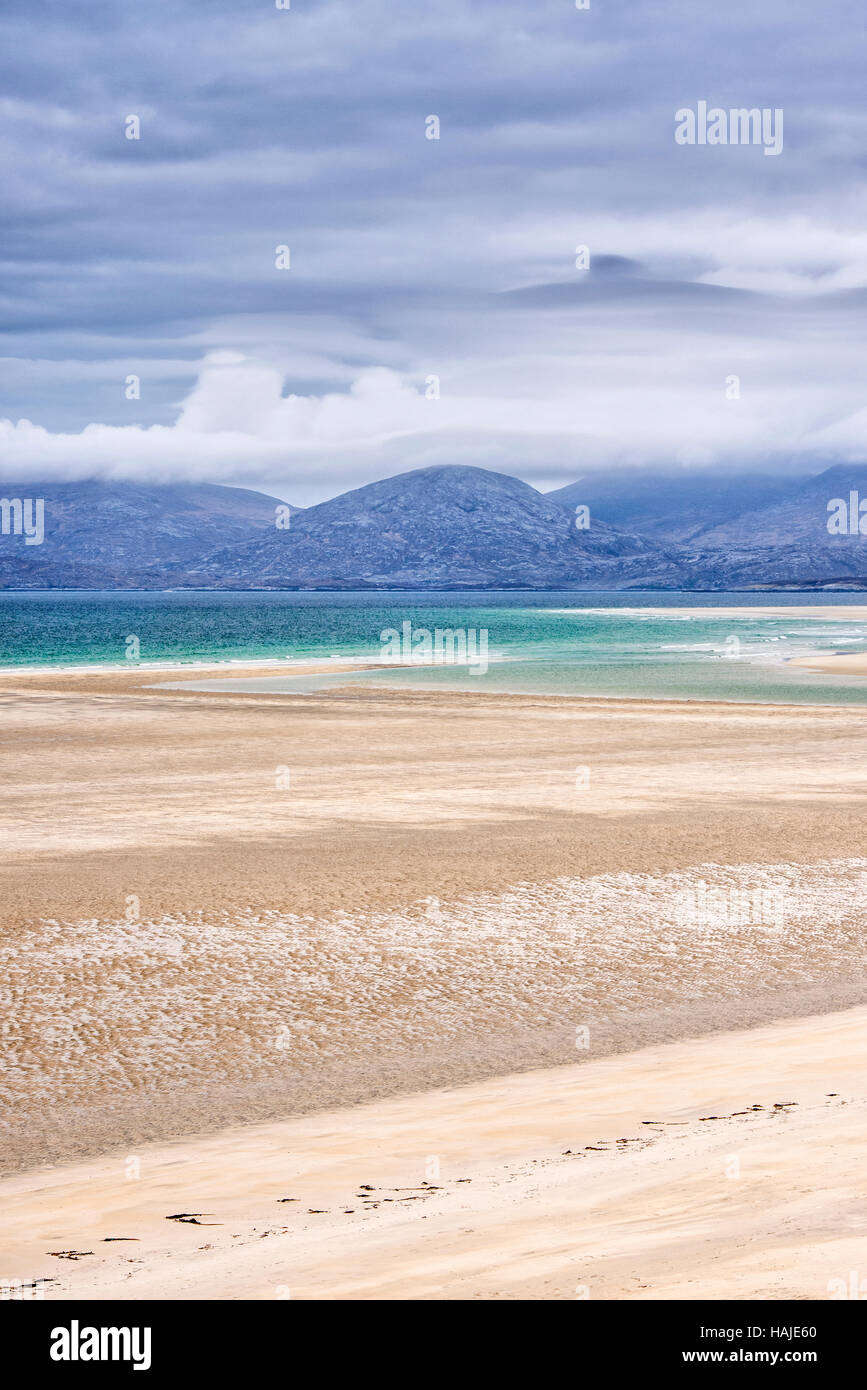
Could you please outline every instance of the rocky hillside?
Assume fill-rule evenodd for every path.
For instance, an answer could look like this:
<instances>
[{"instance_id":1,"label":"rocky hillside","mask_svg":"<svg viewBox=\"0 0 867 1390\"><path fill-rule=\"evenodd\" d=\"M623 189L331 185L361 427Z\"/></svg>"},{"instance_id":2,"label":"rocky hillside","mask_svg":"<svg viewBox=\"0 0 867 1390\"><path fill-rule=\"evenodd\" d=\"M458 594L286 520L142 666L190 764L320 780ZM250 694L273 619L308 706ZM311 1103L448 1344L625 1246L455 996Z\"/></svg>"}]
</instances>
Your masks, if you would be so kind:
<instances>
[{"instance_id":1,"label":"rocky hillside","mask_svg":"<svg viewBox=\"0 0 867 1390\"><path fill-rule=\"evenodd\" d=\"M45 533L43 544L27 546L22 535L0 534L0 588L15 588L414 589L668 589L867 588L867 535L828 533L828 502L837 497L848 506L853 490L867 502L867 466L835 466L814 478L789 480L753 475L722 480L703 477L590 476L547 496L515 478L475 467L443 466L409 472L358 489L302 511L292 507L288 529L277 526L278 499L243 489L204 485L144 486L123 483L33 484L0 487L0 497L44 497ZM590 505L589 528L576 527L575 506Z\"/></svg>"},{"instance_id":2,"label":"rocky hillside","mask_svg":"<svg viewBox=\"0 0 867 1390\"><path fill-rule=\"evenodd\" d=\"M27 546L22 535L0 534L0 586L7 588L72 587L164 587L164 576L173 566L182 572L219 547L242 543L275 526L275 509L279 500L254 491L205 484L160 486L89 481L78 483L0 483L0 499L44 499L44 541Z\"/></svg>"},{"instance_id":3,"label":"rocky hillside","mask_svg":"<svg viewBox=\"0 0 867 1390\"><path fill-rule=\"evenodd\" d=\"M505 475L473 467L446 466L414 471L366 486L304 511L285 531L274 528L247 544L219 550L191 575L193 583L217 587L249 586L354 589L447 588L548 588L564 586L621 587L636 582L675 586L684 577L680 564L664 547L593 520L588 530L577 530L574 518L524 482Z\"/></svg>"},{"instance_id":4,"label":"rocky hillside","mask_svg":"<svg viewBox=\"0 0 867 1390\"><path fill-rule=\"evenodd\" d=\"M682 472L666 473L633 470L615 473L605 471L588 474L571 484L545 495L571 512L580 502L589 505L593 516L616 527L649 537L665 544L705 541L706 536L714 527L728 523L787 498L798 485L789 478L759 474L720 476Z\"/></svg>"}]
</instances>

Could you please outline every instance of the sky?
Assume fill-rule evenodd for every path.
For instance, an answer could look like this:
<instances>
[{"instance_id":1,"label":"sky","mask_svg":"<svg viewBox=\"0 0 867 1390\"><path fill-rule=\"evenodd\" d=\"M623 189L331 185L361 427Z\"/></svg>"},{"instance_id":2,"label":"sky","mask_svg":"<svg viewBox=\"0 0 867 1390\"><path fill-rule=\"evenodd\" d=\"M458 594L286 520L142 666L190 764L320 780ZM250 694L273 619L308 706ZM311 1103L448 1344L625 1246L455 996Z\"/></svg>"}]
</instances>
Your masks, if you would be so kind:
<instances>
[{"instance_id":1,"label":"sky","mask_svg":"<svg viewBox=\"0 0 867 1390\"><path fill-rule=\"evenodd\" d=\"M292 0L288 10L270 0L4 1L0 21L0 471L3 481L92 478L220 482L260 488L303 506L410 468L453 462L511 472L546 490L593 471L674 470L814 472L835 462L867 460L867 102L867 14L857 0L729 0L720 6L688 0L525 0ZM769 155L762 144L678 143L678 112L708 108L776 111L783 148Z\"/></svg>"}]
</instances>

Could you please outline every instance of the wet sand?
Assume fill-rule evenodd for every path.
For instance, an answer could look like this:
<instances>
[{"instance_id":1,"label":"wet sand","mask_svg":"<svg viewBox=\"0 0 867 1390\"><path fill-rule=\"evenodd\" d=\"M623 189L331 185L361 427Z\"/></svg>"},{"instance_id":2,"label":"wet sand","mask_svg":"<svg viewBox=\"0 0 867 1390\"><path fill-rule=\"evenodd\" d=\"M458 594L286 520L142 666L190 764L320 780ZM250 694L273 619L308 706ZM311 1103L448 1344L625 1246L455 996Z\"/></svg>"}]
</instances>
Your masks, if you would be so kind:
<instances>
[{"instance_id":1,"label":"wet sand","mask_svg":"<svg viewBox=\"0 0 867 1390\"><path fill-rule=\"evenodd\" d=\"M846 1007L867 999L861 930L865 715L863 710L344 689L311 697L153 690L151 671L5 674L0 680L4 740L2 892L5 1014L2 1161L8 1169L198 1132L571 1061L577 1027L591 1028L595 1056L767 1020ZM701 928L677 919L683 893L752 891L764 883L793 897L777 930L762 921Z\"/></svg>"}]
</instances>

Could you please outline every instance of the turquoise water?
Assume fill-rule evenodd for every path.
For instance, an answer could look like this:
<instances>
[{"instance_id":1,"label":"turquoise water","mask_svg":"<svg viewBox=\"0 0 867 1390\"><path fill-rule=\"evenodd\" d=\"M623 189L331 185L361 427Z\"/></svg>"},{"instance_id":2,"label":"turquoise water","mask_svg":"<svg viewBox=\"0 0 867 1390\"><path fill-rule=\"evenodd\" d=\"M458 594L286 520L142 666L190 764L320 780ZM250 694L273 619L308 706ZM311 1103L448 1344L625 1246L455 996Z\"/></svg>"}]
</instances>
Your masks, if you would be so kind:
<instances>
[{"instance_id":1,"label":"turquoise water","mask_svg":"<svg viewBox=\"0 0 867 1390\"><path fill-rule=\"evenodd\" d=\"M637 593L444 593L440 594L208 593L8 593L0 595L0 667L128 665L129 638L137 639L140 664L318 660L336 657L378 662L382 655L381 631L410 622L413 628L488 630L488 670L475 674L454 665L400 667L393 670L299 678L287 670L256 685L260 688L313 689L349 680L403 686L540 693L867 704L867 679L810 672L784 664L788 657L831 651L867 651L867 621L852 619L714 615L716 607L834 605L859 607L862 595ZM657 613L659 609L707 609L699 615Z\"/></svg>"}]
</instances>

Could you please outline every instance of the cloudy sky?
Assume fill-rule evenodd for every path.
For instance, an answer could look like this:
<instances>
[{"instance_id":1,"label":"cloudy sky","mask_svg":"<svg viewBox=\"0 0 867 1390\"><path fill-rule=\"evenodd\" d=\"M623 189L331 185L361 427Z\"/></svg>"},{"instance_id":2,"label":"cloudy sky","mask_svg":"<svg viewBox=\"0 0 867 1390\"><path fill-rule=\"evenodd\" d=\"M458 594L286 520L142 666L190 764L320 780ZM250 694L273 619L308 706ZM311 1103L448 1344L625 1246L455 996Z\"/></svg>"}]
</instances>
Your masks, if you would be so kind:
<instances>
[{"instance_id":1,"label":"cloudy sky","mask_svg":"<svg viewBox=\"0 0 867 1390\"><path fill-rule=\"evenodd\" d=\"M407 468L460 461L502 470L551 488L596 468L817 470L831 462L867 458L867 107L863 98L867 20L860 0L726 0L594 0L582 11L570 0L295 0L283 11L271 0L42 0L5 0L0 21L0 308L0 467L6 480L94 477L218 481L262 487L302 505ZM675 113L705 100L710 107L781 109L784 149L769 158L761 146L677 144ZM289 269L277 266L279 246L289 246Z\"/></svg>"}]
</instances>

